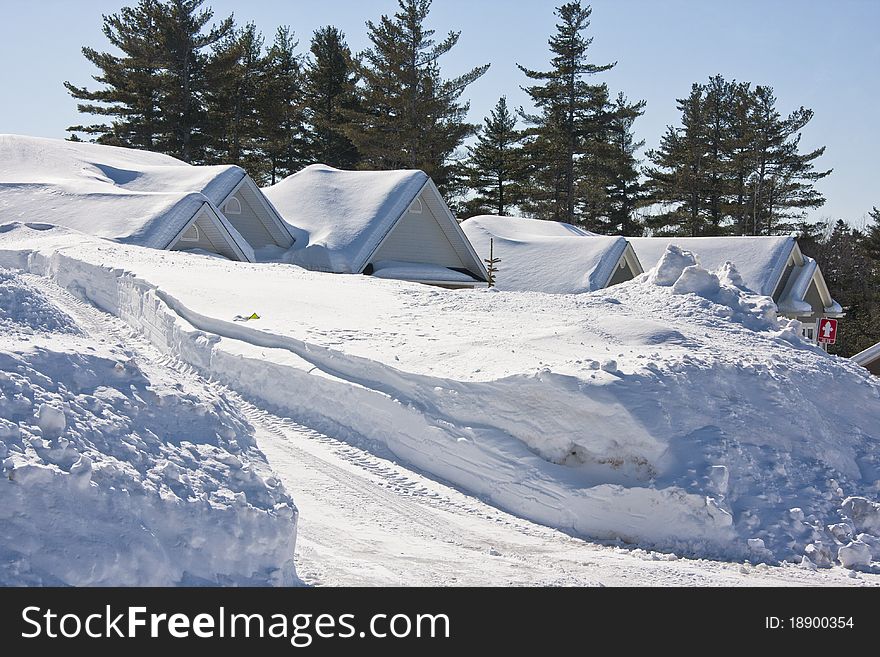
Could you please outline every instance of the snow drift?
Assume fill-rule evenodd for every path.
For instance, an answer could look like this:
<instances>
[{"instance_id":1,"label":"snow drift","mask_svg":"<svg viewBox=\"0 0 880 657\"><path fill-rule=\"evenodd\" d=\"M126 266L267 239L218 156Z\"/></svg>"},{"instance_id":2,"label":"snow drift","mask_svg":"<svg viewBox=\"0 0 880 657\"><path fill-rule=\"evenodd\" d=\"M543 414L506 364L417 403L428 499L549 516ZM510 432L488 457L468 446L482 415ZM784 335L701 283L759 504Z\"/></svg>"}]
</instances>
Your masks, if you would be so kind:
<instances>
[{"instance_id":1,"label":"snow drift","mask_svg":"<svg viewBox=\"0 0 880 657\"><path fill-rule=\"evenodd\" d=\"M294 584L293 554L297 513L292 501L277 482L254 443L251 426L213 390L158 378L157 373L145 371L122 346L97 341L19 275L0 269L0 504L0 585L51 585Z\"/></svg>"},{"instance_id":2,"label":"snow drift","mask_svg":"<svg viewBox=\"0 0 880 657\"><path fill-rule=\"evenodd\" d=\"M154 343L226 383L321 430L367 446L379 445L405 462L516 513L577 534L628 541L692 554L768 561L807 557L811 564L837 558L861 568L877 534L868 521L880 479L880 385L857 366L802 342L795 323L777 323L773 300L742 290L740 275L730 264L710 273L685 251L670 251L659 269L609 290L575 296L485 291L455 292L363 277L336 277L278 264L241 264L171 252L156 253L101 242L56 229L39 231L20 224L0 228L0 262L50 277L144 332ZM262 319L242 325L232 318L254 310Z\"/></svg>"}]
</instances>

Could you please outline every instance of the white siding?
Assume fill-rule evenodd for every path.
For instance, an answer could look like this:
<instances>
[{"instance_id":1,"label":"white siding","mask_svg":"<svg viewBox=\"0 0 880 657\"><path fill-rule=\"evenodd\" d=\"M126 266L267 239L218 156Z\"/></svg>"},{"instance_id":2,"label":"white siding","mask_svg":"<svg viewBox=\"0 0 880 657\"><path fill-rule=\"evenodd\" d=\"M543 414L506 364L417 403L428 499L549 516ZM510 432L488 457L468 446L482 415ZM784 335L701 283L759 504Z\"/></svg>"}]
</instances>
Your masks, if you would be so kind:
<instances>
[{"instance_id":1,"label":"white siding","mask_svg":"<svg viewBox=\"0 0 880 657\"><path fill-rule=\"evenodd\" d=\"M229 244L221 229L209 215L202 211L194 223L198 230L198 240L184 240L179 239L169 250L184 250L197 248L222 255L233 260L241 260ZM187 231L183 234L193 234Z\"/></svg>"},{"instance_id":2,"label":"white siding","mask_svg":"<svg viewBox=\"0 0 880 657\"><path fill-rule=\"evenodd\" d=\"M422 213L407 212L395 225L383 243L372 256L371 262L390 260L431 264L454 268L465 268L465 265L435 217L429 203L422 202Z\"/></svg>"},{"instance_id":3,"label":"white siding","mask_svg":"<svg viewBox=\"0 0 880 657\"><path fill-rule=\"evenodd\" d=\"M257 248L276 244L276 241L266 228L256 210L247 199L242 186L230 199L237 199L241 205L241 214L225 214L227 219L252 247ZM225 211L225 205L219 209ZM262 212L262 208L258 209Z\"/></svg>"}]
</instances>

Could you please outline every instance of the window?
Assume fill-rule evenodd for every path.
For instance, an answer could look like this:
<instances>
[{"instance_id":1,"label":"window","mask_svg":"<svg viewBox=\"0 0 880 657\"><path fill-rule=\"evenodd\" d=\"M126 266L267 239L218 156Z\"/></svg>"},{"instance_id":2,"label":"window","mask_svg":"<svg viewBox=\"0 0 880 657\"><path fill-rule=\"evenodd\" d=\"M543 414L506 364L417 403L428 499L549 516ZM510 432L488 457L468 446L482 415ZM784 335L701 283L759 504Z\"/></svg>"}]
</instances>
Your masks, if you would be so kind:
<instances>
[{"instance_id":1,"label":"window","mask_svg":"<svg viewBox=\"0 0 880 657\"><path fill-rule=\"evenodd\" d=\"M416 198L409 208L409 212L415 214L422 214L423 210L423 206L422 202L420 198Z\"/></svg>"},{"instance_id":2,"label":"window","mask_svg":"<svg viewBox=\"0 0 880 657\"><path fill-rule=\"evenodd\" d=\"M802 327L802 334L804 338L812 342L815 342L815 324L808 325L804 324Z\"/></svg>"},{"instance_id":3,"label":"window","mask_svg":"<svg viewBox=\"0 0 880 657\"><path fill-rule=\"evenodd\" d=\"M237 215L241 214L242 210L241 203L237 197L233 196L226 203L224 207L224 213L231 215Z\"/></svg>"},{"instance_id":4,"label":"window","mask_svg":"<svg viewBox=\"0 0 880 657\"><path fill-rule=\"evenodd\" d=\"M199 231L197 226L194 222L183 234L179 240L189 242L194 242L199 241L200 237Z\"/></svg>"}]
</instances>

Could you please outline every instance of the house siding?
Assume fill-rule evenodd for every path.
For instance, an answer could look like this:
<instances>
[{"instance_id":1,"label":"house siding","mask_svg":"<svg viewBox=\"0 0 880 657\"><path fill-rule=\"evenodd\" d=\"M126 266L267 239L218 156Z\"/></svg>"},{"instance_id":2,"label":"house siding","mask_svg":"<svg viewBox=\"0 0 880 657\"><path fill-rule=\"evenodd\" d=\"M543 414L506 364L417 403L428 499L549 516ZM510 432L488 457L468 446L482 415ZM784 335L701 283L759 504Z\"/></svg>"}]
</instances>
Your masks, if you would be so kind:
<instances>
[{"instance_id":1,"label":"house siding","mask_svg":"<svg viewBox=\"0 0 880 657\"><path fill-rule=\"evenodd\" d=\"M171 246L169 250L185 250L197 248L222 255L233 260L241 259L229 245L219 227L204 212L200 212L194 224L198 230L198 240L182 240L183 236L190 232L191 228L187 229L175 244Z\"/></svg>"},{"instance_id":2,"label":"house siding","mask_svg":"<svg viewBox=\"0 0 880 657\"><path fill-rule=\"evenodd\" d=\"M221 209L228 220L253 248L257 248L277 244L276 239L271 235L263 224L255 209L241 189L229 198L236 198L241 205L241 214L225 214L226 203Z\"/></svg>"},{"instance_id":3,"label":"house siding","mask_svg":"<svg viewBox=\"0 0 880 657\"><path fill-rule=\"evenodd\" d=\"M416 213L408 210L395 225L385 240L372 256L372 263L387 260L424 263L454 268L466 268L465 264L448 239L428 202L420 196L422 212Z\"/></svg>"},{"instance_id":4,"label":"house siding","mask_svg":"<svg viewBox=\"0 0 880 657\"><path fill-rule=\"evenodd\" d=\"M633 279L635 275L625 258L622 256L608 284L608 287Z\"/></svg>"}]
</instances>

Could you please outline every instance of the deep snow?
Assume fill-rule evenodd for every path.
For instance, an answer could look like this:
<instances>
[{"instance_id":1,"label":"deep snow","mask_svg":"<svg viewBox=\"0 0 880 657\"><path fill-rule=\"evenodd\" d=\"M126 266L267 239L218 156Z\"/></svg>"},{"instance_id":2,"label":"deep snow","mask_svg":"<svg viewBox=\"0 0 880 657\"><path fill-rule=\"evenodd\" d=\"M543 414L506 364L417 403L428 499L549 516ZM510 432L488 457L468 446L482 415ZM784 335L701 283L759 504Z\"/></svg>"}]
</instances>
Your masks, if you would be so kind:
<instances>
[{"instance_id":1,"label":"deep snow","mask_svg":"<svg viewBox=\"0 0 880 657\"><path fill-rule=\"evenodd\" d=\"M60 229L40 230L13 224L0 233L1 262L44 274L145 331L152 341L214 377L310 425L346 439L390 451L397 459L520 515L578 534L615 538L696 555L771 561L829 554L833 559L844 544L860 561L876 536L853 520L851 497L877 500L880 387L862 369L801 342L795 325L777 324L772 301L736 288L737 273L728 267L713 274L685 261L658 284L649 275L598 293L582 295L443 291L407 283L313 273L285 265L249 265L190 255L110 245ZM242 325L232 318L256 311L262 319Z\"/></svg>"},{"instance_id":2,"label":"deep snow","mask_svg":"<svg viewBox=\"0 0 880 657\"><path fill-rule=\"evenodd\" d=\"M627 238L595 235L570 224L524 218L485 215L472 217L461 223L461 228L482 259L489 259L491 239L493 257L499 258L495 286L500 290L570 293L592 292L604 288L612 276L627 246Z\"/></svg>"},{"instance_id":3,"label":"deep snow","mask_svg":"<svg viewBox=\"0 0 880 657\"><path fill-rule=\"evenodd\" d=\"M127 329L108 332L109 318L84 326L58 305L67 297L47 281L0 268L0 580L3 585L50 585L295 584L293 561L297 511L290 497L272 474L254 440L253 427L217 391L171 370L140 363L129 347L137 338Z\"/></svg>"},{"instance_id":4,"label":"deep snow","mask_svg":"<svg viewBox=\"0 0 880 657\"><path fill-rule=\"evenodd\" d=\"M16 220L57 224L101 237L154 248L166 248L204 203L219 204L247 174L242 168L230 165L193 166L169 156L153 152L88 143L4 134L0 134L0 223ZM221 215L220 219L228 232L236 231Z\"/></svg>"},{"instance_id":5,"label":"deep snow","mask_svg":"<svg viewBox=\"0 0 880 657\"><path fill-rule=\"evenodd\" d=\"M359 272L393 225L413 201L429 179L424 172L417 170L379 171L346 171L315 163L265 189L264 193L288 224L297 243L288 255L292 262L314 270L341 273Z\"/></svg>"}]
</instances>

